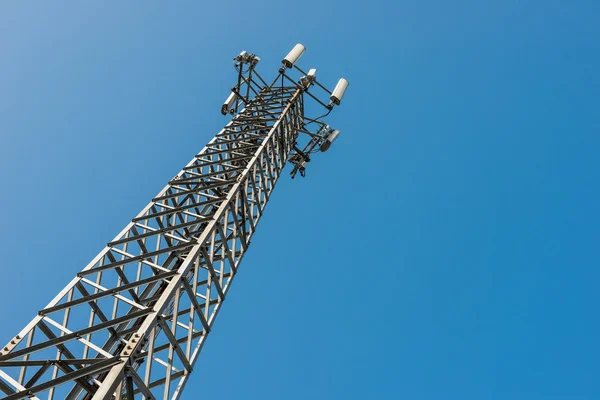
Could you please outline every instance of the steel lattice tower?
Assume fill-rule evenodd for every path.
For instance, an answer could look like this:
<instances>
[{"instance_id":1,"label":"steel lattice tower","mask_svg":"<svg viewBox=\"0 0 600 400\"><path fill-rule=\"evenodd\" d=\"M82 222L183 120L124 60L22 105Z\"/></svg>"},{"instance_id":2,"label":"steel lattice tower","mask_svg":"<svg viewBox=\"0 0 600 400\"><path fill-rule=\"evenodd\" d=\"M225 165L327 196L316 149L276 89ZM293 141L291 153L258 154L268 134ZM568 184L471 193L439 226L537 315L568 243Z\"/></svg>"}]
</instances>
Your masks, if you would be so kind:
<instances>
[{"instance_id":1,"label":"steel lattice tower","mask_svg":"<svg viewBox=\"0 0 600 400\"><path fill-rule=\"evenodd\" d=\"M259 57L243 52L233 60L238 73L237 82L222 108L222 113L235 116L84 269L23 329L0 349L0 394L5 399L176 399L180 397L238 269L266 205L286 163L293 163L292 177L299 171L302 175L312 152L326 151L339 134L317 118L305 117L305 96L309 97L328 112L339 103L349 83L342 78L332 93L316 80L315 69L305 73L294 64L304 52L304 46L297 44L283 61L283 67L270 85L256 72ZM322 102L316 94L320 89L329 95L329 104ZM301 151L297 144L301 136L309 139ZM290 75L296 71L304 75L296 80Z\"/></svg>"}]
</instances>

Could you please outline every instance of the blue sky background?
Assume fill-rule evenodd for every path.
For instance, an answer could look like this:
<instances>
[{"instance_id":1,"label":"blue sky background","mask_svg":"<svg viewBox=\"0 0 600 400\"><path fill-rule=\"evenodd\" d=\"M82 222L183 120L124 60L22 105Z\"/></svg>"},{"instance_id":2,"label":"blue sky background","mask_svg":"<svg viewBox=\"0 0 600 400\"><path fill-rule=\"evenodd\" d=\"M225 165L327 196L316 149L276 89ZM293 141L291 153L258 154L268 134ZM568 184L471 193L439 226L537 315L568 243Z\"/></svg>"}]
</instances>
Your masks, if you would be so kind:
<instances>
[{"instance_id":1,"label":"blue sky background","mask_svg":"<svg viewBox=\"0 0 600 400\"><path fill-rule=\"evenodd\" d=\"M320 80L332 87L341 75L351 81L347 96L329 120L343 132L328 154L313 159L305 179L282 178L183 398L326 399L599 399L600 320L598 314L600 197L598 152L600 144L600 1L374 1L234 2L1 2L0 7L0 206L3 214L0 233L0 343L14 335L102 248L227 121L218 111L236 77L230 59L244 49L261 55L260 72L269 77L295 42L308 47L299 65L318 68Z\"/></svg>"}]
</instances>

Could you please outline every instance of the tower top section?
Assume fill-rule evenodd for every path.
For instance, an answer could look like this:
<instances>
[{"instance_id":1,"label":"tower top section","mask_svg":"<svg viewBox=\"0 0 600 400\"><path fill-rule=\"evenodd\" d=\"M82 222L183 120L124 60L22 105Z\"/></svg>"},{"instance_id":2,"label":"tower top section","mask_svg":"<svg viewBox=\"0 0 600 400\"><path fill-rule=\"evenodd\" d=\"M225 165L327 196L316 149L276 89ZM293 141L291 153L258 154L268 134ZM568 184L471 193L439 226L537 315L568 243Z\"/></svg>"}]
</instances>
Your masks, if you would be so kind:
<instances>
[{"instance_id":1,"label":"tower top section","mask_svg":"<svg viewBox=\"0 0 600 400\"><path fill-rule=\"evenodd\" d=\"M274 80L269 85L256 70L261 59L257 55L242 51L232 60L237 73L237 84L231 88L231 92L222 105L220 110L223 115L234 115L253 102L260 102L264 95L278 91L282 91L286 88L294 87L301 91L303 96L313 101L325 113L321 115L307 116L302 109L302 120L298 129L309 140L301 149L296 142L289 161L295 165L291 173L292 179L298 171L304 177L307 164L311 159L310 155L318 151L323 152L327 151L340 134L340 130L331 128L323 119L328 116L335 107L340 105L349 85L348 80L340 78L332 92L317 79L317 69L311 68L306 72L298 66L298 62L306 51L306 47L298 42L282 60L282 66Z\"/></svg>"}]
</instances>

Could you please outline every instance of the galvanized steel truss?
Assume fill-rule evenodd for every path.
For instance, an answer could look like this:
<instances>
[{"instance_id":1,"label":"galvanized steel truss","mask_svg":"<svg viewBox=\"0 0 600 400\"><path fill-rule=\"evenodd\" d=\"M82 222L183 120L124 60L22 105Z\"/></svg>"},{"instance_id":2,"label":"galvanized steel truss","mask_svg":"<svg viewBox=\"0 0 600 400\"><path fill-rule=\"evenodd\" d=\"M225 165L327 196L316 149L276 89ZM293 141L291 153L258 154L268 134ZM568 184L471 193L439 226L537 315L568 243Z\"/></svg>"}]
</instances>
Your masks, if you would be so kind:
<instances>
[{"instance_id":1,"label":"galvanized steel truss","mask_svg":"<svg viewBox=\"0 0 600 400\"><path fill-rule=\"evenodd\" d=\"M303 89L297 85L276 86L240 73L236 91L241 94L243 83L247 83L244 109L194 157L116 238L111 242L17 335L0 352L0 393L10 400L29 398L68 399L175 399L179 398L229 289L273 189L304 125ZM247 99L253 92L254 100Z\"/></svg>"}]
</instances>

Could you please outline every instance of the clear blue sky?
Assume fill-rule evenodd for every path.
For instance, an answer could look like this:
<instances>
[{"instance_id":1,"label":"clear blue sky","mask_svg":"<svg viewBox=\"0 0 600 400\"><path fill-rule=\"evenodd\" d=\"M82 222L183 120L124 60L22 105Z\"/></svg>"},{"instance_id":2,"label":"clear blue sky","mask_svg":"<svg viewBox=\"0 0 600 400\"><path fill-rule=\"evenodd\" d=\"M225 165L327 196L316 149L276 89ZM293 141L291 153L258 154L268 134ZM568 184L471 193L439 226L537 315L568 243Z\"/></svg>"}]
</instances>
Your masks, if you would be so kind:
<instances>
[{"instance_id":1,"label":"clear blue sky","mask_svg":"<svg viewBox=\"0 0 600 400\"><path fill-rule=\"evenodd\" d=\"M227 121L218 111L235 78L230 59L243 49L260 54L262 75L271 76L283 56L298 41L307 47L301 66L318 68L320 78L332 87L341 75L351 82L346 98L330 120L343 134L328 153L313 160L305 179L281 180L183 398L238 399L469 399L578 400L600 398L599 240L600 58L600 3L596 1L466 1L248 1L203 2L46 2L4 1L0 5L0 176L2 221L0 235L0 343L15 334L102 248Z\"/></svg>"}]
</instances>

